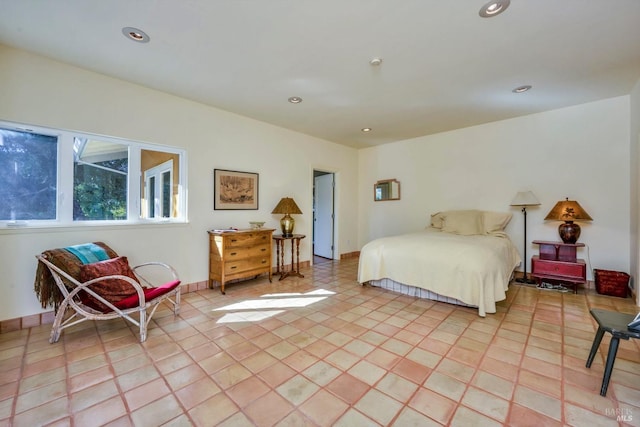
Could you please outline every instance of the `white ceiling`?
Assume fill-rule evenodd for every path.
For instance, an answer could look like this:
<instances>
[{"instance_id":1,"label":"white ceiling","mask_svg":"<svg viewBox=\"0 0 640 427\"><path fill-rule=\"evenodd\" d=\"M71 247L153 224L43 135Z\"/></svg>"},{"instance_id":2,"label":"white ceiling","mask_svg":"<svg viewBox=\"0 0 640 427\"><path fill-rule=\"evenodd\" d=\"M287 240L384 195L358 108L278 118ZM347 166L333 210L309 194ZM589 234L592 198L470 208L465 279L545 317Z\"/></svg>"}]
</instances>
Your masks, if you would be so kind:
<instances>
[{"instance_id":1,"label":"white ceiling","mask_svg":"<svg viewBox=\"0 0 640 427\"><path fill-rule=\"evenodd\" d=\"M349 146L365 147L627 94L640 77L640 0L513 0L505 13L489 19L477 15L485 0L263 0L0 0L0 43L48 56L57 60ZM141 28L152 38L148 45L127 40L120 31L126 26ZM522 94L511 93L512 88L528 84L534 89ZM293 95L304 99L297 106L286 101ZM376 56L384 60L377 68L368 63ZM367 126L374 130L366 134L360 130Z\"/></svg>"}]
</instances>

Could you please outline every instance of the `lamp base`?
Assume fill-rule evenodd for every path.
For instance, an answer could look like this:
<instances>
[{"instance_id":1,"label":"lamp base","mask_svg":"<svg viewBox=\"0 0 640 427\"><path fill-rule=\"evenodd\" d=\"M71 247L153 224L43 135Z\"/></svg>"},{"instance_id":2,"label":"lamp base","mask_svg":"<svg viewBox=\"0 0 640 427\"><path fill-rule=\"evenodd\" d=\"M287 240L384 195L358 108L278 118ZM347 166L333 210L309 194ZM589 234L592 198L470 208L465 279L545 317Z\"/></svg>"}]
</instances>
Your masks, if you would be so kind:
<instances>
[{"instance_id":1,"label":"lamp base","mask_svg":"<svg viewBox=\"0 0 640 427\"><path fill-rule=\"evenodd\" d=\"M558 230L559 230L559 234L562 240L566 244L572 244L576 243L580 235L581 231L580 226L572 221L567 221L564 223L559 225Z\"/></svg>"},{"instance_id":2,"label":"lamp base","mask_svg":"<svg viewBox=\"0 0 640 427\"><path fill-rule=\"evenodd\" d=\"M295 224L295 220L289 214L285 214L281 220L280 221L281 228L282 232L283 237L290 237L293 235L293 231Z\"/></svg>"},{"instance_id":3,"label":"lamp base","mask_svg":"<svg viewBox=\"0 0 640 427\"><path fill-rule=\"evenodd\" d=\"M520 277L515 279L515 282L520 283L533 285L538 283L534 280L526 278L520 278Z\"/></svg>"}]
</instances>

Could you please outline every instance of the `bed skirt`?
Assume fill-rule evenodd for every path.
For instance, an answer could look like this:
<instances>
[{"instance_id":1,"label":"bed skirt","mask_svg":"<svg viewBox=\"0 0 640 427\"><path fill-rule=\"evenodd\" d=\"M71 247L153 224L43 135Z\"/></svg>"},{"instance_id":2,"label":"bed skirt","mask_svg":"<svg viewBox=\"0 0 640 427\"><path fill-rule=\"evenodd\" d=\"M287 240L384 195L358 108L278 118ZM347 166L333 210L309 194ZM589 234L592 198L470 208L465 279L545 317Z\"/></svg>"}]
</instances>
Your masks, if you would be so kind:
<instances>
[{"instance_id":1,"label":"bed skirt","mask_svg":"<svg viewBox=\"0 0 640 427\"><path fill-rule=\"evenodd\" d=\"M367 282L369 285L404 294L409 296L457 305L477 308L477 306L467 304L457 299L441 295L431 291L421 288L400 283L387 278L384 279L374 280Z\"/></svg>"}]
</instances>

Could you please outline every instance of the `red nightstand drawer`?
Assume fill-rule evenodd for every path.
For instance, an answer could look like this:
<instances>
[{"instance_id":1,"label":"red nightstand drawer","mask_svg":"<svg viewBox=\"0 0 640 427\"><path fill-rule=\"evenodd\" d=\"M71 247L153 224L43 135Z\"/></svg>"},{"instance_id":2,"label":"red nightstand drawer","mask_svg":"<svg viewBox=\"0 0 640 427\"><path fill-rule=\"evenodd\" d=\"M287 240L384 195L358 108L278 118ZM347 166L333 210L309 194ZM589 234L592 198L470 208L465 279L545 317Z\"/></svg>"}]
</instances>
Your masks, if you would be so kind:
<instances>
[{"instance_id":1,"label":"red nightstand drawer","mask_svg":"<svg viewBox=\"0 0 640 427\"><path fill-rule=\"evenodd\" d=\"M561 280L562 279L577 281L586 281L586 265L583 259L579 259L575 262L567 262L551 260L546 260L540 259L537 255L532 258L532 276L542 276L551 278L556 277Z\"/></svg>"}]
</instances>

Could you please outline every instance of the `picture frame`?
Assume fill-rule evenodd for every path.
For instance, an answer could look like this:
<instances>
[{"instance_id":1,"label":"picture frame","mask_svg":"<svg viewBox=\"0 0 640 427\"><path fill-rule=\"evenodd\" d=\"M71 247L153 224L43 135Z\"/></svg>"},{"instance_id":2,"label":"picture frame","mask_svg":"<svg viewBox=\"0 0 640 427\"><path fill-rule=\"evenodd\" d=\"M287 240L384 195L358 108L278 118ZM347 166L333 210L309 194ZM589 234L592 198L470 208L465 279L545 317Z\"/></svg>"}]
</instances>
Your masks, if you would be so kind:
<instances>
[{"instance_id":1,"label":"picture frame","mask_svg":"<svg viewBox=\"0 0 640 427\"><path fill-rule=\"evenodd\" d=\"M259 174L257 173L218 169L214 169L214 210L257 210L259 199Z\"/></svg>"}]
</instances>

